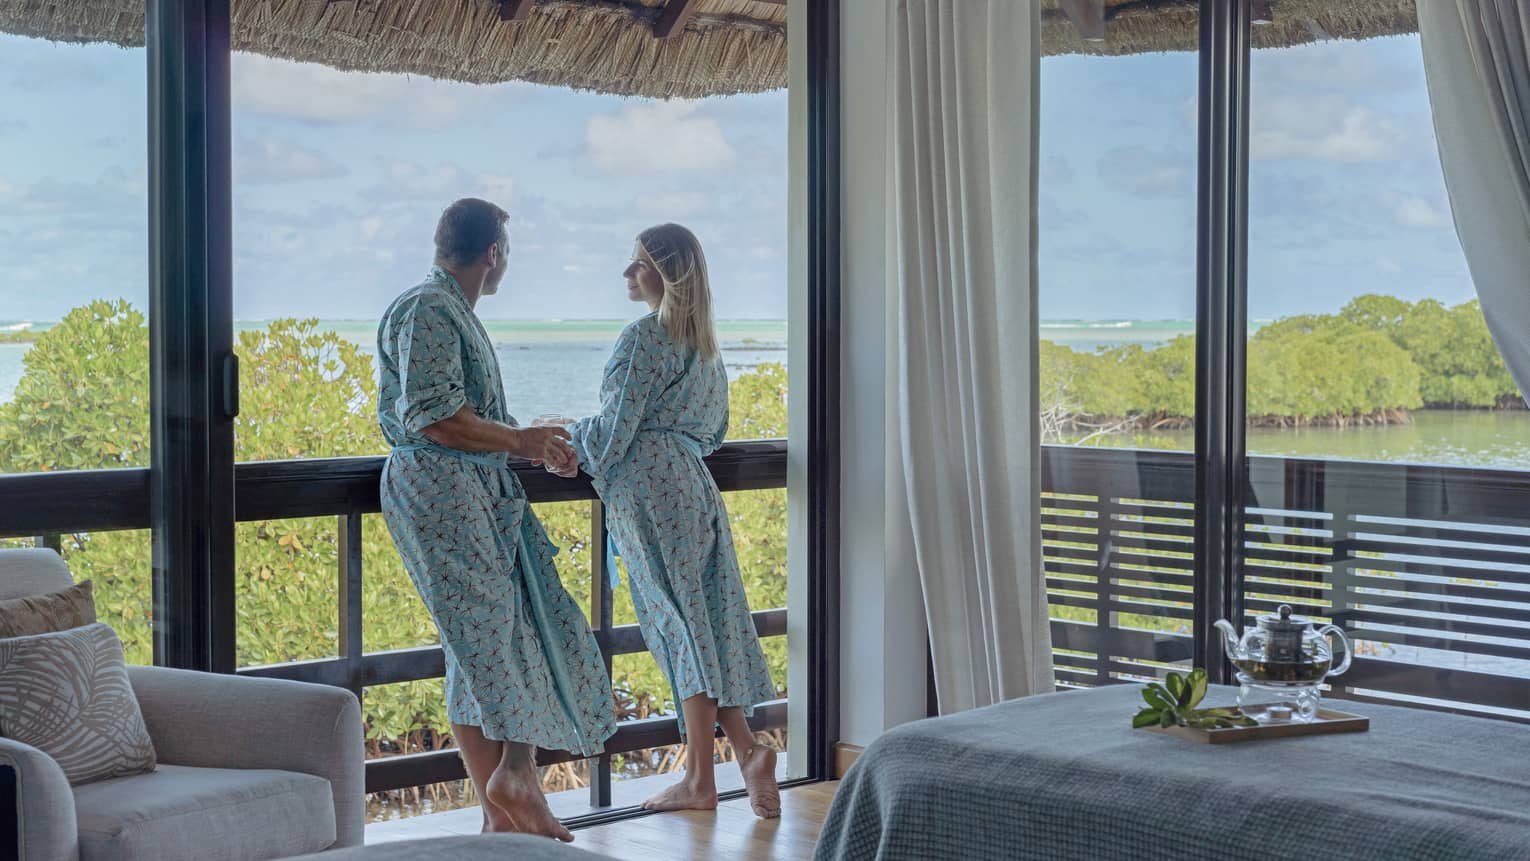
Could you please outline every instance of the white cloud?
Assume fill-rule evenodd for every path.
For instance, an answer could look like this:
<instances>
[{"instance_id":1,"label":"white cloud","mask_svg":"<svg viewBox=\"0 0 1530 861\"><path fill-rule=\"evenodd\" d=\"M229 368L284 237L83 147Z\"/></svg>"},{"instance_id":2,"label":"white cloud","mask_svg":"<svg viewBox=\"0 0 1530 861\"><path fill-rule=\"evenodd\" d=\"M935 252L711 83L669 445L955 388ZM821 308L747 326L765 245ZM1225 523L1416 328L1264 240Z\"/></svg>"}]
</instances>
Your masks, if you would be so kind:
<instances>
[{"instance_id":1,"label":"white cloud","mask_svg":"<svg viewBox=\"0 0 1530 861\"><path fill-rule=\"evenodd\" d=\"M589 156L598 167L609 172L644 175L650 174L707 172L729 167L738 157L716 120L698 114L696 101L678 101L629 104L616 114L597 115L588 120L586 138Z\"/></svg>"},{"instance_id":2,"label":"white cloud","mask_svg":"<svg viewBox=\"0 0 1530 861\"><path fill-rule=\"evenodd\" d=\"M1294 159L1333 162L1362 162L1390 160L1398 157L1404 147L1404 137L1391 117L1339 95L1303 97L1286 96L1255 101L1251 116L1250 146L1252 158L1267 160Z\"/></svg>"},{"instance_id":3,"label":"white cloud","mask_svg":"<svg viewBox=\"0 0 1530 861\"><path fill-rule=\"evenodd\" d=\"M373 119L410 128L438 129L459 121L475 103L490 102L525 90L530 85L510 84L483 87L398 74L344 72L318 64L294 62L241 53L234 56L230 82L234 111L313 123L340 123Z\"/></svg>"},{"instance_id":4,"label":"white cloud","mask_svg":"<svg viewBox=\"0 0 1530 861\"><path fill-rule=\"evenodd\" d=\"M1378 258L1375 262L1376 268L1383 272L1391 274L1397 274L1404 271L1402 266L1390 258Z\"/></svg>"},{"instance_id":5,"label":"white cloud","mask_svg":"<svg viewBox=\"0 0 1530 861\"><path fill-rule=\"evenodd\" d=\"M513 178L506 175L486 173L475 174L455 163L444 162L431 166L405 161L394 161L384 164L378 181L365 192L370 199L382 201L430 201L444 207L452 201L464 197L480 197L502 206L510 205L514 184Z\"/></svg>"},{"instance_id":6,"label":"white cloud","mask_svg":"<svg viewBox=\"0 0 1530 861\"><path fill-rule=\"evenodd\" d=\"M515 185L513 178L507 175L491 174L485 173L478 176L476 180L477 184L480 189L478 195L501 206L508 206L513 197L513 193Z\"/></svg>"},{"instance_id":7,"label":"white cloud","mask_svg":"<svg viewBox=\"0 0 1530 861\"><path fill-rule=\"evenodd\" d=\"M1059 155L1053 155L1046 158L1041 166L1040 173L1041 182L1046 185L1063 185L1071 183L1074 179L1076 174L1072 165L1066 157Z\"/></svg>"},{"instance_id":8,"label":"white cloud","mask_svg":"<svg viewBox=\"0 0 1530 861\"><path fill-rule=\"evenodd\" d=\"M1190 178L1194 170L1195 160L1193 154L1171 148L1152 148L1140 146L1128 146L1109 150L1100 157L1097 167L1100 179L1113 188L1124 190L1135 196L1145 198L1179 197L1188 195Z\"/></svg>"},{"instance_id":9,"label":"white cloud","mask_svg":"<svg viewBox=\"0 0 1530 861\"><path fill-rule=\"evenodd\" d=\"M1427 201L1417 197L1408 197L1401 200L1395 207L1394 214L1398 224L1406 227L1423 228L1440 228L1450 225L1450 220L1447 214Z\"/></svg>"},{"instance_id":10,"label":"white cloud","mask_svg":"<svg viewBox=\"0 0 1530 861\"><path fill-rule=\"evenodd\" d=\"M668 220L677 220L691 217L708 209L711 198L707 195L697 192L661 192L638 197L637 209L645 214Z\"/></svg>"},{"instance_id":11,"label":"white cloud","mask_svg":"<svg viewBox=\"0 0 1530 861\"><path fill-rule=\"evenodd\" d=\"M260 139L245 138L240 140L236 148L234 166L235 182L251 184L277 184L334 178L345 175L348 171L345 166L327 154L281 138L269 137Z\"/></svg>"},{"instance_id":12,"label":"white cloud","mask_svg":"<svg viewBox=\"0 0 1530 861\"><path fill-rule=\"evenodd\" d=\"M60 51L53 54L36 56L17 66L11 82L18 90L34 90L38 89L55 90L69 88L96 87L106 82L106 76L96 64L73 54Z\"/></svg>"}]
</instances>

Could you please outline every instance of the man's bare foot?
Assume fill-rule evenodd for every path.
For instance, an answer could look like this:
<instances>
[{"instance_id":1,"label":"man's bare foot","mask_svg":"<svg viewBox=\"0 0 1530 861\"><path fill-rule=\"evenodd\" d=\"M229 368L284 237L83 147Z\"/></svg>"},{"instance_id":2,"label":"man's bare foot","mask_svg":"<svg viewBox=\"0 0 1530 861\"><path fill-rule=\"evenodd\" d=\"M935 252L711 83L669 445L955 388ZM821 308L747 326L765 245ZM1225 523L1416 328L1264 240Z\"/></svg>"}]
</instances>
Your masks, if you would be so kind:
<instances>
[{"instance_id":1,"label":"man's bare foot","mask_svg":"<svg viewBox=\"0 0 1530 861\"><path fill-rule=\"evenodd\" d=\"M781 809L780 794L776 776L777 755L774 750L758 743L739 764L753 811L758 816L765 819L779 818Z\"/></svg>"},{"instance_id":2,"label":"man's bare foot","mask_svg":"<svg viewBox=\"0 0 1530 861\"><path fill-rule=\"evenodd\" d=\"M695 810L715 810L719 802L714 781L709 781L703 786L700 780L694 780L688 772L682 779L646 801L642 805L643 809L654 811Z\"/></svg>"},{"instance_id":3,"label":"man's bare foot","mask_svg":"<svg viewBox=\"0 0 1530 861\"><path fill-rule=\"evenodd\" d=\"M561 824L551 811L539 784L535 770L517 771L501 766L494 771L485 787L487 800L504 812L513 823L513 830L550 837L565 842L573 842L573 834Z\"/></svg>"},{"instance_id":4,"label":"man's bare foot","mask_svg":"<svg viewBox=\"0 0 1530 861\"><path fill-rule=\"evenodd\" d=\"M514 824L509 815L490 802L485 801L483 805L483 822L482 833L497 833L512 832L516 830Z\"/></svg>"}]
</instances>

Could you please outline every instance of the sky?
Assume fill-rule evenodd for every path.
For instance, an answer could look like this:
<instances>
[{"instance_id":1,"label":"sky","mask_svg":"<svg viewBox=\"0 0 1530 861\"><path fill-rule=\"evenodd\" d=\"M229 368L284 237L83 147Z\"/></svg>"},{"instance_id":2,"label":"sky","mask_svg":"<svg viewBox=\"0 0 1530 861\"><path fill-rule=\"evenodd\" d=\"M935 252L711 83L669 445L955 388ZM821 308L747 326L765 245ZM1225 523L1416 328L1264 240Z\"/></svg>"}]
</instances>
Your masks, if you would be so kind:
<instances>
[{"instance_id":1,"label":"sky","mask_svg":"<svg viewBox=\"0 0 1530 861\"><path fill-rule=\"evenodd\" d=\"M499 319L622 318L634 315L622 276L641 228L674 220L695 229L707 254L719 319L783 319L786 311L786 92L688 102L627 99L519 83L480 87L398 75L368 75L236 53L232 65L234 315L243 321L293 316L376 319L394 296L421 280L431 264L434 226L443 207L460 196L481 196L511 212L511 263L499 296L479 306L482 316ZM52 320L89 299L123 297L145 308L147 293L145 52L106 46L73 46L0 35L0 262L8 276L0 286L0 320Z\"/></svg>"},{"instance_id":2,"label":"sky","mask_svg":"<svg viewBox=\"0 0 1530 861\"><path fill-rule=\"evenodd\" d=\"M352 73L240 54L233 61L235 316L243 321L293 316L374 319L394 295L418 281L430 263L433 225L443 205L462 195L486 196L511 211L512 260L502 293L479 308L484 317L504 319L623 318L633 315L620 279L638 229L663 220L682 221L697 230L708 253L719 319L783 318L786 304L786 93L682 102L625 99L520 83L484 87L403 76ZM1334 309L1367 291L1457 303L1473 296L1452 226L1434 145L1417 36L1256 51L1252 69L1250 313L1255 320ZM1194 316L1195 56L1183 53L1110 58L1053 56L1042 61L1040 228L1041 313L1047 319L1186 319ZM51 320L91 298L124 298L146 305L146 160L144 52L105 46L72 46L0 36L0 320Z\"/></svg>"},{"instance_id":3,"label":"sky","mask_svg":"<svg viewBox=\"0 0 1530 861\"><path fill-rule=\"evenodd\" d=\"M1256 320L1336 310L1357 294L1386 293L1414 301L1430 297L1453 304L1474 298L1473 287L1453 228L1434 138L1417 35L1254 51L1251 68L1250 142L1249 315ZM1182 53L1107 58L1053 57L1041 61L1040 315L1053 319L1193 319L1195 310L1196 56Z\"/></svg>"}]
</instances>

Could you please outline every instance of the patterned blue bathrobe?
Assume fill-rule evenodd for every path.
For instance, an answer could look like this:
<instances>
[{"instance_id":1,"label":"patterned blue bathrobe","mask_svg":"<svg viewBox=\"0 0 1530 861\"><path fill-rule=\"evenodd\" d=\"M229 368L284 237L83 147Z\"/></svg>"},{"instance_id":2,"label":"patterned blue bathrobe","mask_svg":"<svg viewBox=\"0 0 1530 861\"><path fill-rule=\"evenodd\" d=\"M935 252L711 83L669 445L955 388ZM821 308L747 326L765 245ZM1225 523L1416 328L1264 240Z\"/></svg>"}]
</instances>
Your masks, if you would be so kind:
<instances>
[{"instance_id":1,"label":"patterned blue bathrobe","mask_svg":"<svg viewBox=\"0 0 1530 861\"><path fill-rule=\"evenodd\" d=\"M723 499L702 458L719 448L728 425L728 380L722 359L702 360L698 351L672 340L654 313L625 327L603 374L601 412L569 427L581 467L590 475L607 508L609 529L627 567L634 605L645 641L673 687L676 704L702 692L718 700L720 707L740 706L749 709L776 696L748 607Z\"/></svg>"},{"instance_id":2,"label":"patterned blue bathrobe","mask_svg":"<svg viewBox=\"0 0 1530 861\"><path fill-rule=\"evenodd\" d=\"M452 276L437 266L424 283L405 292L388 308L378 329L379 423L393 450L382 473L381 498L383 515L408 572L437 625L445 654L448 709L451 722L481 727L488 739L521 742L588 755L598 752L615 729L613 698L598 646L581 610L561 585L553 561L556 552L502 453L470 453L443 448L420 431L469 405L480 417L512 425L493 344Z\"/></svg>"}]
</instances>

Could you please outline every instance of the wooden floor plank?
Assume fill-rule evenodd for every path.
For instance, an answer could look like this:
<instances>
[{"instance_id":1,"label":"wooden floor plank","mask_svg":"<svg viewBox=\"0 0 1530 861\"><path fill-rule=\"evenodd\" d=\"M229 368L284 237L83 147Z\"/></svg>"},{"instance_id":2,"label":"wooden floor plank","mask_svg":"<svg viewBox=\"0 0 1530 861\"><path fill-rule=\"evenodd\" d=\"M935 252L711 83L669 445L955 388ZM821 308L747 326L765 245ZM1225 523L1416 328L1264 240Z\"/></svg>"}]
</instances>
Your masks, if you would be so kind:
<instances>
[{"instance_id":1,"label":"wooden floor plank","mask_svg":"<svg viewBox=\"0 0 1530 861\"><path fill-rule=\"evenodd\" d=\"M754 816L747 798L722 803L716 812L689 811L657 814L577 831L575 845L623 861L647 861L656 857L671 861L709 861L714 858L727 858L742 861L797 861L810 858L837 784L832 782L792 788L783 792L783 816L776 820L762 820Z\"/></svg>"},{"instance_id":2,"label":"wooden floor plank","mask_svg":"<svg viewBox=\"0 0 1530 861\"><path fill-rule=\"evenodd\" d=\"M654 814L577 830L575 846L623 861L710 861L715 858L742 861L800 861L810 859L838 783L828 782L793 787L782 792L782 817L767 821L755 817L747 797L723 802L716 811L688 811ZM439 837L476 830L482 819L475 808L377 824L367 828L368 844L403 839ZM654 786L633 787L633 798L653 793Z\"/></svg>"}]
</instances>

